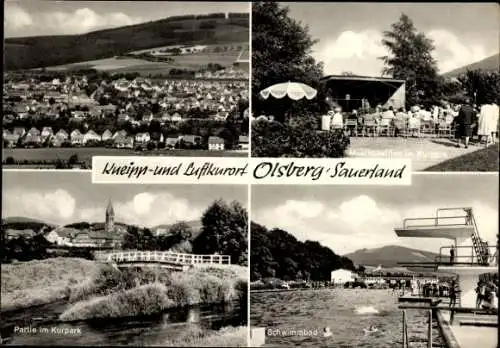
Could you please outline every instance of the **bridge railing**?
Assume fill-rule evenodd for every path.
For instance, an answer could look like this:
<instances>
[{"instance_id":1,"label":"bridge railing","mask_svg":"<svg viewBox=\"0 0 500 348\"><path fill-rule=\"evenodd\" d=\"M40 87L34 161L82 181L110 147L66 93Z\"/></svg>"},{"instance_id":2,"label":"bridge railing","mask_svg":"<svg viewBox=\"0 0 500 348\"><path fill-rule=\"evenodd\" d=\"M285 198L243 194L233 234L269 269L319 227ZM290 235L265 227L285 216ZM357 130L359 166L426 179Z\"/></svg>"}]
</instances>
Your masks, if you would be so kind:
<instances>
[{"instance_id":1,"label":"bridge railing","mask_svg":"<svg viewBox=\"0 0 500 348\"><path fill-rule=\"evenodd\" d=\"M123 252L108 253L104 253L96 255L96 259L100 261L117 262L117 263L124 262L152 262L167 263L187 265L202 264L231 264L230 256L226 255L205 255L189 254L158 251L121 251Z\"/></svg>"}]
</instances>

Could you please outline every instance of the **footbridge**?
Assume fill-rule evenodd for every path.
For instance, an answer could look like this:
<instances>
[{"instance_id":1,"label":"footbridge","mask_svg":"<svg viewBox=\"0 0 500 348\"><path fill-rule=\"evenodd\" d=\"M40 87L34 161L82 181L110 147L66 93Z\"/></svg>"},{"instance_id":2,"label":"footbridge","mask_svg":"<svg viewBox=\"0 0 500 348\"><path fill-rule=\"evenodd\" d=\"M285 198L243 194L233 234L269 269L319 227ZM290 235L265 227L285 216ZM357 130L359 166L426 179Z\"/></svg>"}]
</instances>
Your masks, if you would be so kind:
<instances>
[{"instance_id":1,"label":"footbridge","mask_svg":"<svg viewBox=\"0 0 500 348\"><path fill-rule=\"evenodd\" d=\"M95 255L95 260L110 263L115 265L119 268L132 267L159 267L171 269L177 271L184 271L190 268L200 265L227 265L231 264L230 256L214 254L202 255L181 253L177 253L166 251L122 251L118 252L114 252L100 253Z\"/></svg>"}]
</instances>

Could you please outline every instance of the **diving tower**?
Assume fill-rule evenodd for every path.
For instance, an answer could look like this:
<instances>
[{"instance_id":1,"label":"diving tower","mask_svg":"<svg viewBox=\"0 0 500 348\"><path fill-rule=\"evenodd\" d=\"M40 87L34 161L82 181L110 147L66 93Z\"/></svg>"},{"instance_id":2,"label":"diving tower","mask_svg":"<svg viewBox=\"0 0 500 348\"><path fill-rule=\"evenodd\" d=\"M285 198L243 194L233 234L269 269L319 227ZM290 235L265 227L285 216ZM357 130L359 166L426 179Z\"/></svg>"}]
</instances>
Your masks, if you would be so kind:
<instances>
[{"instance_id":1,"label":"diving tower","mask_svg":"<svg viewBox=\"0 0 500 348\"><path fill-rule=\"evenodd\" d=\"M434 262L410 263L398 263L407 267L423 267L432 268L439 272L457 275L460 289L460 307L476 307L476 299L475 288L481 274L498 272L498 246L490 246L480 237L472 207L464 208L450 208L438 209L434 217L416 218L408 218L403 221L403 226L394 229L398 237L425 238L438 238L451 240L450 246L440 248L439 254Z\"/></svg>"}]
</instances>

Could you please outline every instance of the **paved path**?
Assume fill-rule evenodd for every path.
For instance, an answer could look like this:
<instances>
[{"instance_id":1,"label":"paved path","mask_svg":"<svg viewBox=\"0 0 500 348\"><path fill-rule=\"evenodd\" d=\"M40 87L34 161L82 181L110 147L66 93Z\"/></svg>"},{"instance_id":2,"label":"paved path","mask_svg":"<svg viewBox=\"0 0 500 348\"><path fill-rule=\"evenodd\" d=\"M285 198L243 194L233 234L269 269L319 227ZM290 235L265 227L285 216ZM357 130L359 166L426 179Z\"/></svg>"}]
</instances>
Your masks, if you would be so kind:
<instances>
[{"instance_id":1,"label":"paved path","mask_svg":"<svg viewBox=\"0 0 500 348\"><path fill-rule=\"evenodd\" d=\"M455 142L448 139L430 138L418 138L372 137L351 137L351 144L346 154L349 157L360 158L364 157L395 158L403 158L412 160L412 171L421 171L429 167L450 159L472 152L484 147L483 145L470 145L467 150L462 146L458 149Z\"/></svg>"}]
</instances>

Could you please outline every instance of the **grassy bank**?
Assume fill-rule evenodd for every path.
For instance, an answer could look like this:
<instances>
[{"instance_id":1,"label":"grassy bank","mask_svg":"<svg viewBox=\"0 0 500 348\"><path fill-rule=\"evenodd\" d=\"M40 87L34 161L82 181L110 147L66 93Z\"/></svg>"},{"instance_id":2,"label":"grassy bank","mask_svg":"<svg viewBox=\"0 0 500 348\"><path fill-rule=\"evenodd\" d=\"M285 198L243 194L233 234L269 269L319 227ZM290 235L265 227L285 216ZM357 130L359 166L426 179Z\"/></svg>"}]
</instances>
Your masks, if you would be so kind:
<instances>
[{"instance_id":1,"label":"grassy bank","mask_svg":"<svg viewBox=\"0 0 500 348\"><path fill-rule=\"evenodd\" d=\"M198 327L187 330L183 332L182 336L174 340L163 342L158 342L158 345L172 347L247 347L248 327L246 326L240 326L238 327L226 327L216 331L211 331L203 330Z\"/></svg>"},{"instance_id":2,"label":"grassy bank","mask_svg":"<svg viewBox=\"0 0 500 348\"><path fill-rule=\"evenodd\" d=\"M499 154L498 149L498 145L491 145L488 147L451 159L440 163L424 170L427 171L485 171L498 172L499 168L499 162L498 158Z\"/></svg>"},{"instance_id":3,"label":"grassy bank","mask_svg":"<svg viewBox=\"0 0 500 348\"><path fill-rule=\"evenodd\" d=\"M247 289L247 283L246 278L247 268L238 266L232 266L225 268L217 268L211 267L195 268L185 272L168 272L161 268L153 269L143 269L139 271L127 270L122 272L118 271L103 271L95 277L77 287L73 287L69 296L70 300L74 303L61 314L60 319L65 321L82 320L98 318L115 318L159 313L165 309L190 305L228 302L246 299Z\"/></svg>"},{"instance_id":4,"label":"grassy bank","mask_svg":"<svg viewBox=\"0 0 500 348\"><path fill-rule=\"evenodd\" d=\"M46 304L65 299L76 289L78 289L90 279L94 279L103 272L110 271L111 267L107 265L83 259L75 258L54 258L50 259L33 261L14 264L4 264L1 268L1 307L2 311L19 309L39 305Z\"/></svg>"}]
</instances>

